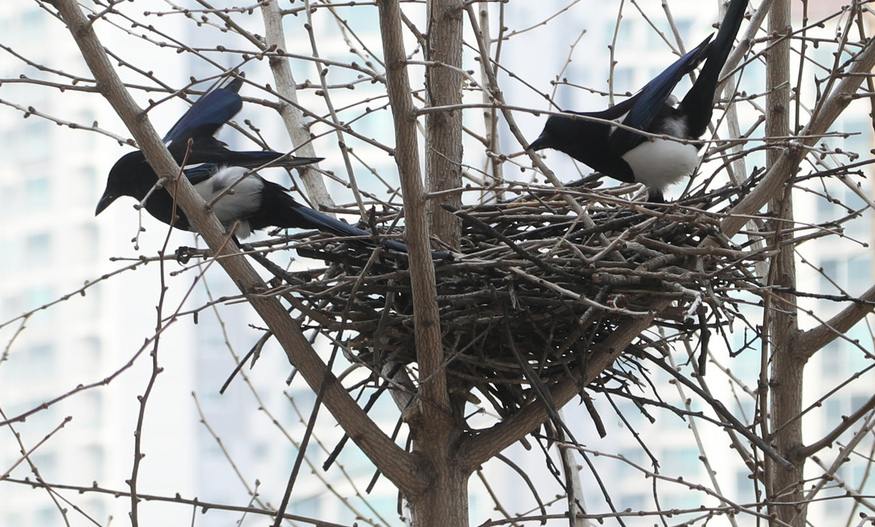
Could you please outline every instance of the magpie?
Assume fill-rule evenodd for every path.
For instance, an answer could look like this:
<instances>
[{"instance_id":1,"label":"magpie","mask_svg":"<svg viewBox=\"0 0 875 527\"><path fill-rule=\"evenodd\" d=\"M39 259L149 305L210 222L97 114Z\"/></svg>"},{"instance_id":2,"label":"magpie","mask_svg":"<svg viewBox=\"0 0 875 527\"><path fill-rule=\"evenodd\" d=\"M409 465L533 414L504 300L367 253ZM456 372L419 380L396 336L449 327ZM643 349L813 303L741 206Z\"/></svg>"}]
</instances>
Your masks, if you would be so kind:
<instances>
[{"instance_id":1,"label":"magpie","mask_svg":"<svg viewBox=\"0 0 875 527\"><path fill-rule=\"evenodd\" d=\"M218 219L227 229L237 223L235 235L242 239L253 231L270 227L315 229L341 236L371 236L368 232L298 203L284 188L255 174L253 170L267 164L292 168L318 162L322 158L296 157L273 151L234 151L212 136L243 107L238 91L243 80L238 78L200 97L162 139L177 163L186 163L182 173L211 207ZM124 154L110 170L105 190L96 207L95 216L99 214L119 197L128 196L144 202L145 209L158 220L183 230L194 230L181 210L175 206L173 198L166 188L170 183L157 187L158 178L140 150ZM395 240L384 240L385 247L407 253L407 246Z\"/></svg>"},{"instance_id":2,"label":"magpie","mask_svg":"<svg viewBox=\"0 0 875 527\"><path fill-rule=\"evenodd\" d=\"M704 143L697 141L706 131L711 119L719 76L732 48L749 0L732 0L715 39L709 37L681 57L630 98L606 110L595 112L569 112L577 115L621 123L624 127L567 116L550 115L540 135L530 146L531 150L556 149L604 174L624 182L644 184L648 189L648 199L653 202L664 202L662 191L666 187L693 173L698 163L698 153ZM691 89L675 107L671 93L681 79L704 61L702 69ZM628 128L682 139L687 142L649 138Z\"/></svg>"}]
</instances>

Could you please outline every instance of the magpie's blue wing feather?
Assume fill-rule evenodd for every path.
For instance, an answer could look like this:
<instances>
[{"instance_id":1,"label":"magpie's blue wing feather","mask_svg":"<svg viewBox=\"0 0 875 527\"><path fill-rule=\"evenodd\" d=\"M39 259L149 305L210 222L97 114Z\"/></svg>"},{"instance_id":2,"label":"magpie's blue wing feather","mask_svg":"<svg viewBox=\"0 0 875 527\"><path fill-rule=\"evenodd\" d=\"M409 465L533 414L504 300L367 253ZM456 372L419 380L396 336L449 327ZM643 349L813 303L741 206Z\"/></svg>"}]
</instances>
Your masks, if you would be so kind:
<instances>
[{"instance_id":1,"label":"magpie's blue wing feather","mask_svg":"<svg viewBox=\"0 0 875 527\"><path fill-rule=\"evenodd\" d=\"M663 110L668 99L678 82L698 64L705 56L705 52L711 40L710 36L700 44L677 60L641 89L634 97L635 101L624 120L623 124L637 129L646 131L658 114ZM620 155L633 148L645 140L644 136L628 130L618 128L612 133L610 141L612 150Z\"/></svg>"},{"instance_id":2,"label":"magpie's blue wing feather","mask_svg":"<svg viewBox=\"0 0 875 527\"><path fill-rule=\"evenodd\" d=\"M195 102L183 116L179 119L165 136L163 142L168 143L183 141L194 136L211 136L242 108L242 101L237 92L242 84L242 79L235 79L227 85L214 90L204 95Z\"/></svg>"},{"instance_id":3,"label":"magpie's blue wing feather","mask_svg":"<svg viewBox=\"0 0 875 527\"><path fill-rule=\"evenodd\" d=\"M184 169L183 173L192 185L198 184L207 180L215 174L220 168L218 164L212 163L203 163L199 165Z\"/></svg>"}]
</instances>

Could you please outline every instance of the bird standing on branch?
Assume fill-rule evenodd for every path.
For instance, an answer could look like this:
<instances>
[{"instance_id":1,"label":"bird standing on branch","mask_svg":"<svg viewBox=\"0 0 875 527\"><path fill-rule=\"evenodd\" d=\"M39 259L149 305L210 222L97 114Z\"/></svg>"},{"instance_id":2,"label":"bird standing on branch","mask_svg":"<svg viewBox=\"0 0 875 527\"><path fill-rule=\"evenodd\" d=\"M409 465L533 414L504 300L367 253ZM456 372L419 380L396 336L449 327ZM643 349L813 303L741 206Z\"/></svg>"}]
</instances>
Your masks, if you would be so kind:
<instances>
[{"instance_id":1,"label":"bird standing on branch","mask_svg":"<svg viewBox=\"0 0 875 527\"><path fill-rule=\"evenodd\" d=\"M212 136L243 107L238 92L243 80L237 78L199 98L162 139L177 163L186 163L182 173L211 207L217 218L227 229L237 224L235 235L245 239L252 231L270 227L315 229L341 236L372 236L368 232L298 203L281 186L256 175L253 171L266 165L290 168L318 162L321 158L297 157L273 151L234 151ZM156 187L159 179L140 150L123 155L110 170L105 190L96 207L95 215L99 214L120 196L130 196L144 203L145 209L158 220L183 230L193 230L181 210L174 207L174 199L164 186ZM386 247L403 252L408 250L403 243L393 240L383 240Z\"/></svg>"},{"instance_id":2,"label":"bird standing on branch","mask_svg":"<svg viewBox=\"0 0 875 527\"><path fill-rule=\"evenodd\" d=\"M711 36L677 60L632 97L606 110L597 112L570 112L582 117L550 115L541 134L530 146L531 150L556 149L604 174L624 182L644 184L648 189L648 200L663 203L662 189L693 173L698 163L698 153L703 144L697 141L705 132L711 120L720 73L732 48L749 0L732 0L715 39L711 42ZM679 81L704 60L704 66L689 92L676 107L671 104L671 93ZM639 134L635 130L672 137L677 139L654 138ZM587 120L593 118L621 123L623 127Z\"/></svg>"}]
</instances>

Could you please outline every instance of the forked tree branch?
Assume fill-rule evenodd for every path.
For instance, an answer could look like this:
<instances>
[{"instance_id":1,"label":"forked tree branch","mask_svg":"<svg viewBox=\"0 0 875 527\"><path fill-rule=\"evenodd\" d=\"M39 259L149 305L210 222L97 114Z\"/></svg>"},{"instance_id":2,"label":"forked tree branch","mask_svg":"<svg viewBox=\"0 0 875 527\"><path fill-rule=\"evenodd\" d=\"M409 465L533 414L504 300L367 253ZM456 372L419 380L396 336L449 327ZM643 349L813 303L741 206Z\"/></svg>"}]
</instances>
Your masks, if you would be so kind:
<instances>
[{"instance_id":1,"label":"forked tree branch","mask_svg":"<svg viewBox=\"0 0 875 527\"><path fill-rule=\"evenodd\" d=\"M810 357L837 338L852 328L875 309L875 286L873 286L860 297L861 302L851 304L829 320L814 328L802 332L799 339L801 351L805 356Z\"/></svg>"},{"instance_id":2,"label":"forked tree branch","mask_svg":"<svg viewBox=\"0 0 875 527\"><path fill-rule=\"evenodd\" d=\"M417 493L427 486L427 481L419 472L412 456L396 445L368 416L354 401L335 377L326 371L326 366L276 298L272 296L258 294L269 289L242 255L234 241L226 241L227 235L215 216L207 211L204 202L186 178L179 178L176 199L188 219L202 236L228 275L248 298L249 302L273 333L292 363L315 392L324 380L328 383L324 388L324 403L347 433L384 474L405 493ZM102 94L115 110L142 149L149 163L158 175L166 181L174 179L180 169L163 144L145 114L138 106L124 87L110 63L103 47L75 0L55 0L55 4L73 36L88 66L94 75Z\"/></svg>"}]
</instances>

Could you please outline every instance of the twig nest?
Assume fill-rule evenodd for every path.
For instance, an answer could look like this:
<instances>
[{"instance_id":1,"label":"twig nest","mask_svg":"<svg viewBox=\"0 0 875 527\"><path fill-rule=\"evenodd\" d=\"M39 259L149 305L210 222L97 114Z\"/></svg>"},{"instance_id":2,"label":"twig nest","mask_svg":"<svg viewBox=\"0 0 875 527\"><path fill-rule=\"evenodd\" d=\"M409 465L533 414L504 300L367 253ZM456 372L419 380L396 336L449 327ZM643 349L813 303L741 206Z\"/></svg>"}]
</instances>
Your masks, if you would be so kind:
<instances>
[{"instance_id":1,"label":"twig nest","mask_svg":"<svg viewBox=\"0 0 875 527\"><path fill-rule=\"evenodd\" d=\"M750 256L719 235L717 217L701 212L709 208L708 197L701 197L695 207L672 204L655 207L624 203L594 203L585 191L572 195L589 213L594 223L587 227L563 196L546 191L505 203L464 207L455 213L463 220L462 254L450 262L436 262L437 290L447 370L451 378L468 389L477 388L502 415L514 410L530 396L532 374L546 387L585 366L592 345L601 341L627 317L646 316L650 306L660 299L671 299L670 307L658 314L653 325L667 329L664 333L673 339L721 324L731 317L730 292L745 289L752 276ZM390 364L410 364L416 361L411 290L405 255L369 260L370 251L344 243L313 241L309 255L332 262L319 276L293 287L293 294L324 330L344 332L341 338L354 358L378 373ZM603 376L626 385L637 380L631 372L617 364ZM657 345L657 335L647 345Z\"/></svg>"}]
</instances>

